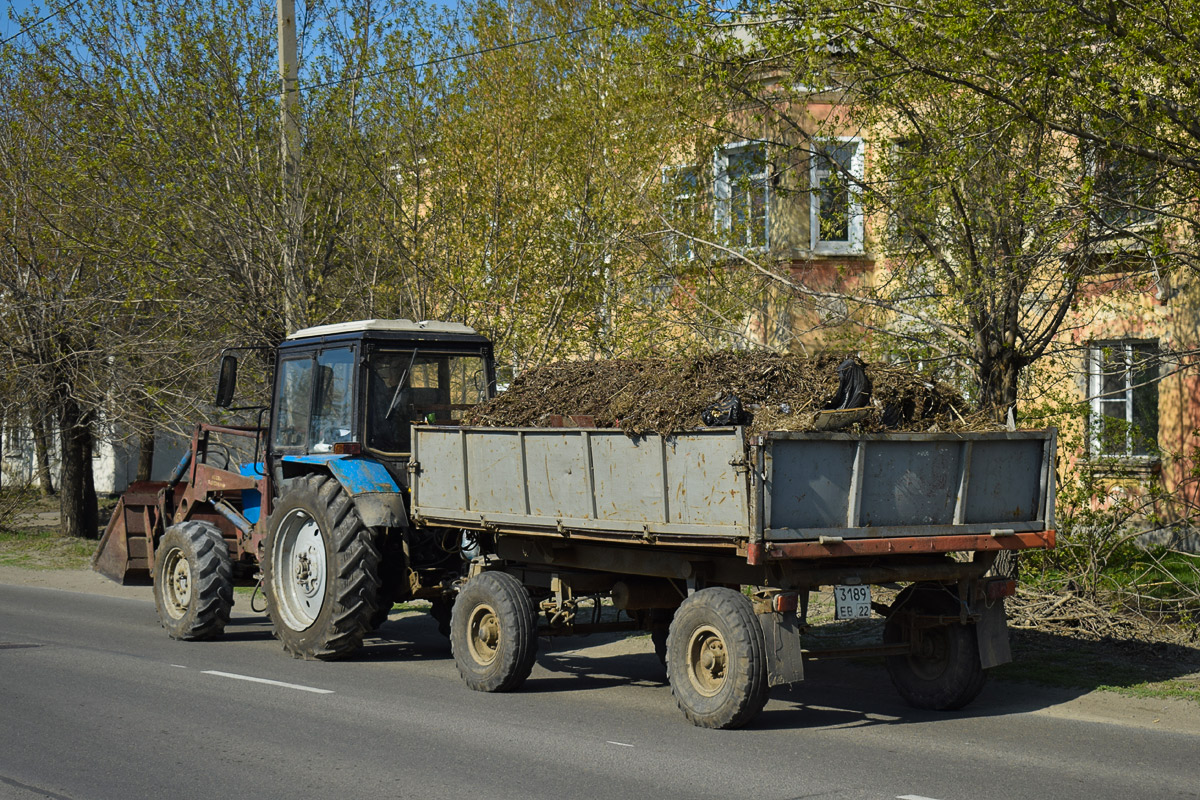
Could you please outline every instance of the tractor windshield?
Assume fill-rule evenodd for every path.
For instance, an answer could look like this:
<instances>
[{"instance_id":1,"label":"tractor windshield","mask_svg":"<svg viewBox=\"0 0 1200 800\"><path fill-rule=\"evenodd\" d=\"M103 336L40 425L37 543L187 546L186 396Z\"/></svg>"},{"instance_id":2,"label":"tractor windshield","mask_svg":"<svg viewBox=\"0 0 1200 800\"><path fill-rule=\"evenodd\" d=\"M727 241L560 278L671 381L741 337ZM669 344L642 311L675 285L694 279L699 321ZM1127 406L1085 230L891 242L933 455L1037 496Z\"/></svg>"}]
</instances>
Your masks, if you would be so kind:
<instances>
[{"instance_id":1,"label":"tractor windshield","mask_svg":"<svg viewBox=\"0 0 1200 800\"><path fill-rule=\"evenodd\" d=\"M367 448L388 453L407 453L409 449L410 423L453 424L461 420L466 409L487 399L488 382L484 358L479 355L448 354L417 351L377 351L368 358L367 425Z\"/></svg>"}]
</instances>

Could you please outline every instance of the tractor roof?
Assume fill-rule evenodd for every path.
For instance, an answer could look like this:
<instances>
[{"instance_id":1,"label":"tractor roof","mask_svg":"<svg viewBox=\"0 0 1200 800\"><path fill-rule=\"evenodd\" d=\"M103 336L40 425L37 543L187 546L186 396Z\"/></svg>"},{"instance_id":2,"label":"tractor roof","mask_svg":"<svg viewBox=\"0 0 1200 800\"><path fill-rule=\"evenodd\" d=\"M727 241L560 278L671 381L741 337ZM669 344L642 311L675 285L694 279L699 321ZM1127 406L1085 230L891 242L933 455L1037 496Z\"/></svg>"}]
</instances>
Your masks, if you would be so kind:
<instances>
[{"instance_id":1,"label":"tractor roof","mask_svg":"<svg viewBox=\"0 0 1200 800\"><path fill-rule=\"evenodd\" d=\"M301 329L289 335L286 340L307 339L346 334L379 332L384 333L443 334L476 335L476 330L461 323L435 321L414 321L406 319L370 319L322 325Z\"/></svg>"}]
</instances>

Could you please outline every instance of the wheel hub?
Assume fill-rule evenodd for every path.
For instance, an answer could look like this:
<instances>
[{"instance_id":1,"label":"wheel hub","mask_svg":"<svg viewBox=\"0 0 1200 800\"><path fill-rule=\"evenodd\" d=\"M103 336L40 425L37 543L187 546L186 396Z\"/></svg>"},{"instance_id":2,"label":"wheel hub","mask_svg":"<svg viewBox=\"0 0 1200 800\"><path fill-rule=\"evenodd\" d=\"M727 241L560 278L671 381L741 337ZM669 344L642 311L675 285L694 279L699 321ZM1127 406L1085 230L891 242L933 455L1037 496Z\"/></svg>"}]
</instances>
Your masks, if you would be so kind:
<instances>
[{"instance_id":1,"label":"wheel hub","mask_svg":"<svg viewBox=\"0 0 1200 800\"><path fill-rule=\"evenodd\" d=\"M935 680L946 670L950 659L948 630L944 627L922 630L919 637L913 644L913 649L909 656L909 664L915 674L925 680Z\"/></svg>"},{"instance_id":2,"label":"wheel hub","mask_svg":"<svg viewBox=\"0 0 1200 800\"><path fill-rule=\"evenodd\" d=\"M716 629L710 626L703 626L695 631L690 638L688 648L688 674L694 689L702 695L711 697L719 692L725 683L728 665L728 656L724 640Z\"/></svg>"},{"instance_id":3,"label":"wheel hub","mask_svg":"<svg viewBox=\"0 0 1200 800\"><path fill-rule=\"evenodd\" d=\"M490 606L480 604L474 609L469 620L468 637L468 648L473 659L481 665L486 665L495 660L499 647L502 632L498 616Z\"/></svg>"},{"instance_id":4,"label":"wheel hub","mask_svg":"<svg viewBox=\"0 0 1200 800\"><path fill-rule=\"evenodd\" d=\"M173 550L166 555L167 561L165 573L167 577L166 610L173 618L178 619L184 615L191 602L192 588L190 577L190 566L186 557L178 550Z\"/></svg>"},{"instance_id":5,"label":"wheel hub","mask_svg":"<svg viewBox=\"0 0 1200 800\"><path fill-rule=\"evenodd\" d=\"M304 509L296 508L284 517L277 532L272 555L278 570L273 578L273 590L281 617L292 630L303 631L312 626L320 613L324 603L327 585L327 563L325 542L319 525Z\"/></svg>"}]
</instances>

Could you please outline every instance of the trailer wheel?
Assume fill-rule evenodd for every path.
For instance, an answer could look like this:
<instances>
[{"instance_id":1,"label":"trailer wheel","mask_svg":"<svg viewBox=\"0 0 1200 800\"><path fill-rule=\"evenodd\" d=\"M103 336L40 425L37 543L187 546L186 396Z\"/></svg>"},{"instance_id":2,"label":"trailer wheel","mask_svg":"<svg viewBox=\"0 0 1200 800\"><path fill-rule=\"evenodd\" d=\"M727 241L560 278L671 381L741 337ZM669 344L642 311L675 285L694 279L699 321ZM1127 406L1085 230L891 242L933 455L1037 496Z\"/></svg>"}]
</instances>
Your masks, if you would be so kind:
<instances>
[{"instance_id":1,"label":"trailer wheel","mask_svg":"<svg viewBox=\"0 0 1200 800\"><path fill-rule=\"evenodd\" d=\"M749 600L739 592L725 587L712 587L698 591L687 598L674 614L667 641L667 672L670 685L679 707L694 725L710 728L735 728L744 725L762 710L768 697L766 654L762 631Z\"/></svg>"},{"instance_id":2,"label":"trailer wheel","mask_svg":"<svg viewBox=\"0 0 1200 800\"><path fill-rule=\"evenodd\" d=\"M371 630L380 594L380 553L372 531L365 527L352 501L340 484L329 475L315 474L303 477L280 499L269 518L263 549L263 585L274 634L288 652L297 658L331 660L343 657L358 649L365 634Z\"/></svg>"},{"instance_id":3,"label":"trailer wheel","mask_svg":"<svg viewBox=\"0 0 1200 800\"><path fill-rule=\"evenodd\" d=\"M959 600L949 589L933 584L917 584L902 590L884 627L884 643L893 644L918 640L912 653L886 657L886 666L894 686L905 701L915 708L937 710L952 710L961 708L974 699L982 689L987 675L980 662L975 625L955 622L917 629L913 626L913 615L956 616L959 612Z\"/></svg>"},{"instance_id":4,"label":"trailer wheel","mask_svg":"<svg viewBox=\"0 0 1200 800\"><path fill-rule=\"evenodd\" d=\"M229 620L233 601L232 563L227 546L219 529L210 523L190 519L167 528L157 547L154 577L154 598L160 622L171 638L183 640L201 640L219 637Z\"/></svg>"},{"instance_id":5,"label":"trailer wheel","mask_svg":"<svg viewBox=\"0 0 1200 800\"><path fill-rule=\"evenodd\" d=\"M516 578L504 572L484 572L469 580L454 602L450 624L450 639L453 656L460 675L471 689L487 692L503 692L515 690L526 680L532 669L537 651L536 610L528 593Z\"/></svg>"}]
</instances>

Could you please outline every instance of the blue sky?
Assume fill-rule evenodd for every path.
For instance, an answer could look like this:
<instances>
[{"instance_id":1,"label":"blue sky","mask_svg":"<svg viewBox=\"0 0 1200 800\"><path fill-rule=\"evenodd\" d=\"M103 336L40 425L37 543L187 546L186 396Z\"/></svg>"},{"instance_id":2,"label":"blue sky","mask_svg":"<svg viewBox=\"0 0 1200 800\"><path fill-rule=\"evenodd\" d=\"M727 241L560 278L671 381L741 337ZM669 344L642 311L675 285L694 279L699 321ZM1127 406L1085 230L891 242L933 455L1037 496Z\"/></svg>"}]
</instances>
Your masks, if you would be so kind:
<instances>
[{"instance_id":1,"label":"blue sky","mask_svg":"<svg viewBox=\"0 0 1200 800\"><path fill-rule=\"evenodd\" d=\"M31 0L0 0L0 41L7 39L21 30L20 25L9 20L9 10L15 10L19 13L26 12L36 4L42 11L42 17L46 14L45 8L46 2L35 3ZM447 6L458 6L458 0L432 0L436 5ZM298 0L297 5L298 7L303 0ZM89 0L80 0L84 3Z\"/></svg>"},{"instance_id":2,"label":"blue sky","mask_svg":"<svg viewBox=\"0 0 1200 800\"><path fill-rule=\"evenodd\" d=\"M3 40L16 33L20 29L17 24L9 20L9 10L14 8L19 12L24 12L31 4L25 0L3 0L2 6L3 10L0 14L0 40Z\"/></svg>"}]
</instances>

